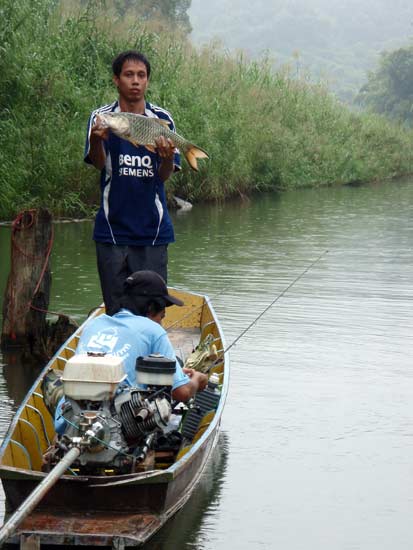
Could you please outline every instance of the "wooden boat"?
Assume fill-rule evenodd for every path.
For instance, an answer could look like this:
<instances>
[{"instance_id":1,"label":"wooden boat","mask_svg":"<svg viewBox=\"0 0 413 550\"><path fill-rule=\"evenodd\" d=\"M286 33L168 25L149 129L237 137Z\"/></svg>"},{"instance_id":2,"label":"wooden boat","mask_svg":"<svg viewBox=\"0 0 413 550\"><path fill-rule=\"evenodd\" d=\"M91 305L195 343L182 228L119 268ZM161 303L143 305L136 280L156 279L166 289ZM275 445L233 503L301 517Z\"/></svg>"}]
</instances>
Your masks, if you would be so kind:
<instances>
[{"instance_id":1,"label":"wooden boat","mask_svg":"<svg viewBox=\"0 0 413 550\"><path fill-rule=\"evenodd\" d=\"M229 364L221 329L210 301L206 296L172 289L173 293L184 301L185 306L168 308L163 324L176 350L186 358L198 343L207 337L215 342L218 358L210 370L220 377L220 395L216 410L209 411L201 420L191 441L184 440L185 444L169 464L155 454L155 464L151 470L119 475L75 475L68 469L45 495L35 509L20 524L6 542L14 544L21 543L30 536L39 544L112 546L118 548L141 545L184 505L197 483L212 451L217 444L220 423L228 388ZM0 473L6 497L6 510L8 514L16 510L46 476L42 471L42 458L55 434L52 418L45 405L41 387L43 379L50 368L62 370L69 359L73 356L84 325L103 312L105 308L99 307L60 349L43 370L19 408L10 426L0 449Z\"/></svg>"}]
</instances>

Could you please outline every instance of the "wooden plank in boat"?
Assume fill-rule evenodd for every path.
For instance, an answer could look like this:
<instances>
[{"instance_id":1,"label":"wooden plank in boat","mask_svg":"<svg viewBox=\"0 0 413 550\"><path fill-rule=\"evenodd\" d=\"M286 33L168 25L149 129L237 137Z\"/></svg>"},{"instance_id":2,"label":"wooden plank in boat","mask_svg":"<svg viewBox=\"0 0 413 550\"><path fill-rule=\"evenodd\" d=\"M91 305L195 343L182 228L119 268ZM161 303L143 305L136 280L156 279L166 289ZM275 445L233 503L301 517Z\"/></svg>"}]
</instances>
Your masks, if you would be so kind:
<instances>
[{"instance_id":1,"label":"wooden plank in boat","mask_svg":"<svg viewBox=\"0 0 413 550\"><path fill-rule=\"evenodd\" d=\"M168 331L168 336L170 340L172 345L176 352L184 361L192 352L195 347L199 342L200 336L200 332L199 328L173 328Z\"/></svg>"},{"instance_id":2,"label":"wooden plank in boat","mask_svg":"<svg viewBox=\"0 0 413 550\"><path fill-rule=\"evenodd\" d=\"M42 544L108 546L121 542L126 546L141 544L156 532L162 525L162 519L155 514L113 514L102 515L69 513L64 515L52 514L35 511L25 519L8 542L15 543L19 542L21 535L27 536L33 533L40 535Z\"/></svg>"}]
</instances>

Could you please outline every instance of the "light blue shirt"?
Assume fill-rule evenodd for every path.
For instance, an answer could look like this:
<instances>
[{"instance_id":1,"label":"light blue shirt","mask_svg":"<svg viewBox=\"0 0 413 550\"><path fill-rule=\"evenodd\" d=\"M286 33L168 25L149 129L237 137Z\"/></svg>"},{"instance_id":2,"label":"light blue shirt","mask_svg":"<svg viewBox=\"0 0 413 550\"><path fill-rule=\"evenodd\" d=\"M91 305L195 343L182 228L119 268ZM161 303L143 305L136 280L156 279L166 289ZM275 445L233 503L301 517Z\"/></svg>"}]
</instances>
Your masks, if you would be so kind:
<instances>
[{"instance_id":1,"label":"light blue shirt","mask_svg":"<svg viewBox=\"0 0 413 550\"><path fill-rule=\"evenodd\" d=\"M176 361L176 366L172 388L174 390L189 382L189 378L183 371L176 358L175 353L167 334L161 325L145 317L132 314L129 310L123 309L112 316L104 314L86 324L83 330L75 354L84 354L88 352L103 353L122 358L127 376L126 382L132 386L137 386L135 366L137 357L146 356L153 353L157 353ZM64 428L65 422L60 412L65 398L62 398L56 409L55 418L55 428L59 434Z\"/></svg>"},{"instance_id":2,"label":"light blue shirt","mask_svg":"<svg viewBox=\"0 0 413 550\"><path fill-rule=\"evenodd\" d=\"M104 353L122 358L127 376L127 381L132 387L137 385L135 366L137 357L146 356L153 353L158 353L168 358L176 361L175 353L167 334L160 324L151 320L146 317L134 315L128 309L122 309L113 316L101 315L86 325L83 330L76 350L76 354L91 352ZM189 377L182 370L177 361L173 382L172 391L189 382Z\"/></svg>"}]
</instances>

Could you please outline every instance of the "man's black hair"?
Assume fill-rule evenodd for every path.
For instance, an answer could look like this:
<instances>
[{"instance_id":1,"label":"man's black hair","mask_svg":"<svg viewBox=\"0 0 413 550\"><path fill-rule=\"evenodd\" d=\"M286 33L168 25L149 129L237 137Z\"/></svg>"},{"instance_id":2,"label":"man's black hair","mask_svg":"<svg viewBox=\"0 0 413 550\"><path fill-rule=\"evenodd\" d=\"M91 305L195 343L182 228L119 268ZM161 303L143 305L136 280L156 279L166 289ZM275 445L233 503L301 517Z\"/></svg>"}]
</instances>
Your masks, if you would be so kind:
<instances>
[{"instance_id":1,"label":"man's black hair","mask_svg":"<svg viewBox=\"0 0 413 550\"><path fill-rule=\"evenodd\" d=\"M136 296L129 294L125 293L122 297L120 301L120 309L123 308L127 309L136 315L146 317L150 314L155 315L162 311L166 306L166 302L161 297L157 298L145 296Z\"/></svg>"},{"instance_id":2,"label":"man's black hair","mask_svg":"<svg viewBox=\"0 0 413 550\"><path fill-rule=\"evenodd\" d=\"M130 60L142 62L146 68L148 78L150 77L151 69L150 63L146 57L141 53L135 50L129 50L120 53L112 62L112 69L115 76L119 77L122 71L123 66L125 62Z\"/></svg>"}]
</instances>

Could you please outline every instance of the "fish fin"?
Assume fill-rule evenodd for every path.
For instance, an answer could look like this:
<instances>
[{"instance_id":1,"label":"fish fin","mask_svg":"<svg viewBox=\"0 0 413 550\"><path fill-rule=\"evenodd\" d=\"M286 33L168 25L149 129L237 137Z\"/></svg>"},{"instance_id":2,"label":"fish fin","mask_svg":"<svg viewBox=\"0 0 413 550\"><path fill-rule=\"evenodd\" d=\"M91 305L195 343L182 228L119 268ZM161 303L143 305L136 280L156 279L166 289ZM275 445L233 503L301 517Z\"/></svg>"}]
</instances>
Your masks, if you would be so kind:
<instances>
[{"instance_id":1,"label":"fish fin","mask_svg":"<svg viewBox=\"0 0 413 550\"><path fill-rule=\"evenodd\" d=\"M197 146L192 145L185 153L185 156L189 164L193 170L198 171L197 160L199 158L209 158L208 154Z\"/></svg>"},{"instance_id":2,"label":"fish fin","mask_svg":"<svg viewBox=\"0 0 413 550\"><path fill-rule=\"evenodd\" d=\"M153 120L157 122L159 124L169 129L170 129L170 123L166 120L158 118L153 118L150 120Z\"/></svg>"},{"instance_id":3,"label":"fish fin","mask_svg":"<svg viewBox=\"0 0 413 550\"><path fill-rule=\"evenodd\" d=\"M154 153L156 152L156 148L154 146L146 144L146 145L143 146L151 152Z\"/></svg>"}]
</instances>

